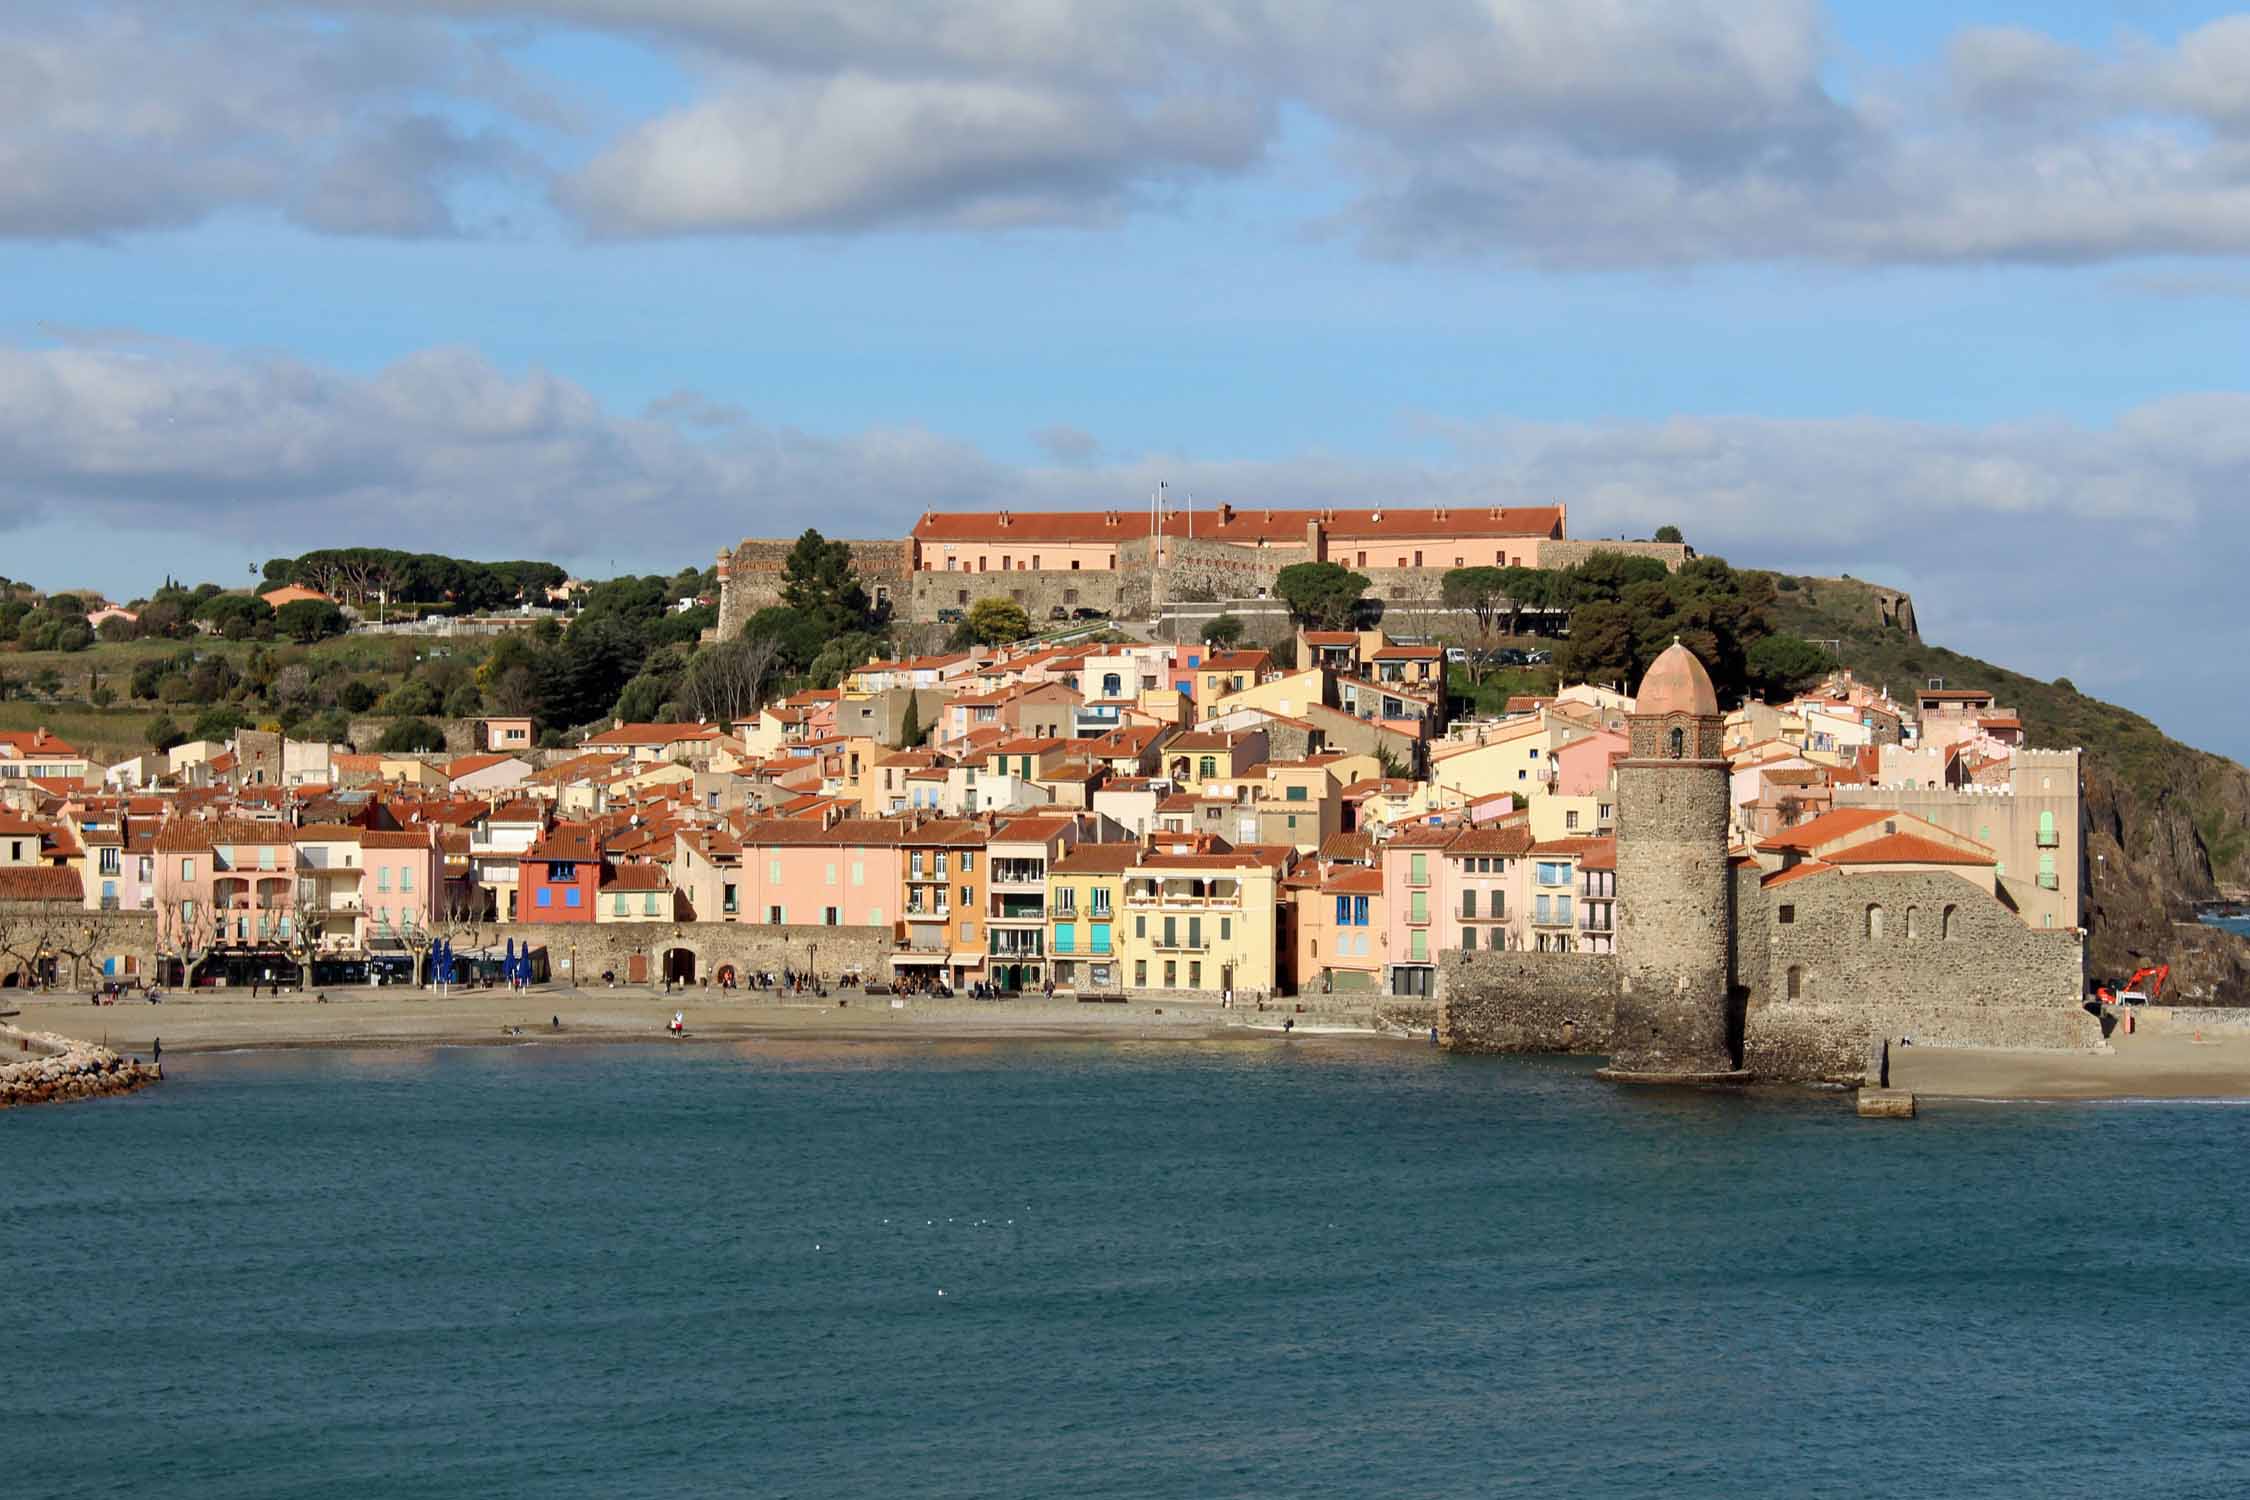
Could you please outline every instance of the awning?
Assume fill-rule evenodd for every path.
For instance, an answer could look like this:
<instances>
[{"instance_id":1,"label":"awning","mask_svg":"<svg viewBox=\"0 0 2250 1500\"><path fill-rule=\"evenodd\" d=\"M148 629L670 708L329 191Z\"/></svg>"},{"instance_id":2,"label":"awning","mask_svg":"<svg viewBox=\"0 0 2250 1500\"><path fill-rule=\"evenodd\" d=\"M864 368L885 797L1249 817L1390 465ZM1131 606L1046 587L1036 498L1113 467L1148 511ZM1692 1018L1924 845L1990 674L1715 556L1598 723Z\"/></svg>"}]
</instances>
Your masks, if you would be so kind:
<instances>
[{"instance_id":1,"label":"awning","mask_svg":"<svg viewBox=\"0 0 2250 1500\"><path fill-rule=\"evenodd\" d=\"M920 965L943 965L948 962L948 955L941 953L911 952L901 952L891 954L891 961L894 967L901 964Z\"/></svg>"}]
</instances>

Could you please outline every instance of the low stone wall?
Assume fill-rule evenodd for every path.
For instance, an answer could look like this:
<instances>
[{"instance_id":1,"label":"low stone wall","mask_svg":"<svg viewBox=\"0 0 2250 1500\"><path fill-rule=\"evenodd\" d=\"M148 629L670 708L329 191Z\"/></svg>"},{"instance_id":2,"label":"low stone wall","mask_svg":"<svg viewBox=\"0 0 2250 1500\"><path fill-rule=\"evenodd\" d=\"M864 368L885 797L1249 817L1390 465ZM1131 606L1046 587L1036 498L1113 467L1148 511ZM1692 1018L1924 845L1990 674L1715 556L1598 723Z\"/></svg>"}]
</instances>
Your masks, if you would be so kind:
<instances>
[{"instance_id":1,"label":"low stone wall","mask_svg":"<svg viewBox=\"0 0 2250 1500\"><path fill-rule=\"evenodd\" d=\"M1861 1083L1874 1042L1911 1038L1915 1045L2026 1050L2085 1050L2103 1045L2101 1021L2082 1007L1991 1005L1969 1006L1940 1002L1895 1002L1877 1012L1855 1007L1781 1002L1760 1007L1746 1016L1743 1066L1760 1078Z\"/></svg>"},{"instance_id":2,"label":"low stone wall","mask_svg":"<svg viewBox=\"0 0 2250 1500\"><path fill-rule=\"evenodd\" d=\"M548 949L550 982L596 984L606 968L625 980L633 954L643 955L651 981L661 976L664 954L681 948L694 956L697 981L729 964L739 973L809 969L829 981L854 968L870 979L890 979L890 957L898 949L889 928L721 922L673 923L491 924L477 933L478 946L501 948L509 941ZM575 969L566 973L564 961L575 960Z\"/></svg>"},{"instance_id":3,"label":"low stone wall","mask_svg":"<svg viewBox=\"0 0 2250 1500\"><path fill-rule=\"evenodd\" d=\"M1619 984L1619 972L1614 955L1513 952L1479 952L1444 951L1439 965L1439 1045L1451 1051L1482 1053L1557 1052L1607 1054Z\"/></svg>"},{"instance_id":4,"label":"low stone wall","mask_svg":"<svg viewBox=\"0 0 2250 1500\"><path fill-rule=\"evenodd\" d=\"M65 1101L130 1092L160 1079L157 1066L126 1058L106 1048L51 1033L24 1031L9 1025L0 1028L0 1090L0 1109L32 1104Z\"/></svg>"}]
</instances>

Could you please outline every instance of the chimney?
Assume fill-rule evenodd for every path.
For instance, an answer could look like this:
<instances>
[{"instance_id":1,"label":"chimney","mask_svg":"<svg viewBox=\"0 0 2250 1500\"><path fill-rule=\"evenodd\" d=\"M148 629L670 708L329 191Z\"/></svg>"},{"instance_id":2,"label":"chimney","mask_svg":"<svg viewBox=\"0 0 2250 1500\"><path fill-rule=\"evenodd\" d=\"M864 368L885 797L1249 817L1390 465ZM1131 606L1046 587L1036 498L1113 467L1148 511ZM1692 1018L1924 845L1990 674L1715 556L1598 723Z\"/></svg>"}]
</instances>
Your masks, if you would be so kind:
<instances>
[{"instance_id":1,"label":"chimney","mask_svg":"<svg viewBox=\"0 0 2250 1500\"><path fill-rule=\"evenodd\" d=\"M1001 510L998 516L998 522L1001 527L1009 527L1012 523L1012 518L1011 513L1007 510Z\"/></svg>"},{"instance_id":2,"label":"chimney","mask_svg":"<svg viewBox=\"0 0 2250 1500\"><path fill-rule=\"evenodd\" d=\"M1231 504L1222 502L1218 507L1218 520L1221 527L1230 524L1234 516L1234 511Z\"/></svg>"}]
</instances>

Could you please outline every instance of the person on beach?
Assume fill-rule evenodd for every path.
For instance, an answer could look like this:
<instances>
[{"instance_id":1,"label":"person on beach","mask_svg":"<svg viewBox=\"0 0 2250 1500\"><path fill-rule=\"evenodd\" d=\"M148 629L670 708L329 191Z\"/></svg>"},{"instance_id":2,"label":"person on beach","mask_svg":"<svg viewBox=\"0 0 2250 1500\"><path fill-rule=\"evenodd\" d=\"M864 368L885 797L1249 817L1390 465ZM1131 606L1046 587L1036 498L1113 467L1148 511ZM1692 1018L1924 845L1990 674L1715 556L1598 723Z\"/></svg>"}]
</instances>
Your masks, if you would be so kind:
<instances>
[{"instance_id":1,"label":"person on beach","mask_svg":"<svg viewBox=\"0 0 2250 1500\"><path fill-rule=\"evenodd\" d=\"M1284 1023L1285 1036L1293 1032L1294 1026L1294 1017L1286 1017Z\"/></svg>"},{"instance_id":2,"label":"person on beach","mask_svg":"<svg viewBox=\"0 0 2250 1500\"><path fill-rule=\"evenodd\" d=\"M153 1041L153 1059L156 1065L161 1068L162 1055L161 1038L156 1036Z\"/></svg>"}]
</instances>

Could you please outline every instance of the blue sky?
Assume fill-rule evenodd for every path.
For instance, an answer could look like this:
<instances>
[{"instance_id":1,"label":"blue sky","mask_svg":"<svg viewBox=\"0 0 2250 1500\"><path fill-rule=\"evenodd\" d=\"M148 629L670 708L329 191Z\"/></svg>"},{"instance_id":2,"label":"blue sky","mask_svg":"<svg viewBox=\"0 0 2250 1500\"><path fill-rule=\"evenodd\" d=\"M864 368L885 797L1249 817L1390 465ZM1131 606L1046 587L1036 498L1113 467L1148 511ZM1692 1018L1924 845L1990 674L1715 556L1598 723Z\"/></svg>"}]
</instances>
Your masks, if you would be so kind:
<instances>
[{"instance_id":1,"label":"blue sky","mask_svg":"<svg viewBox=\"0 0 2250 1500\"><path fill-rule=\"evenodd\" d=\"M2250 466L2250 19L2219 7L1441 0L1387 7L1222 0L369 0L332 4L27 0L0 44L0 569L1 574L133 595L168 572L231 579L265 556L344 540L667 571L749 533L895 534L928 506L1133 504L1159 476L1210 502L1565 500L1581 533L1641 533L1668 520L1739 562L1879 578L1913 588L1931 636L2132 704L2199 744L2250 755L2228 603L2245 557Z\"/></svg>"}]
</instances>

